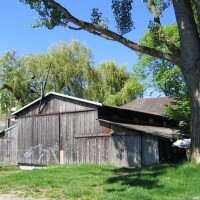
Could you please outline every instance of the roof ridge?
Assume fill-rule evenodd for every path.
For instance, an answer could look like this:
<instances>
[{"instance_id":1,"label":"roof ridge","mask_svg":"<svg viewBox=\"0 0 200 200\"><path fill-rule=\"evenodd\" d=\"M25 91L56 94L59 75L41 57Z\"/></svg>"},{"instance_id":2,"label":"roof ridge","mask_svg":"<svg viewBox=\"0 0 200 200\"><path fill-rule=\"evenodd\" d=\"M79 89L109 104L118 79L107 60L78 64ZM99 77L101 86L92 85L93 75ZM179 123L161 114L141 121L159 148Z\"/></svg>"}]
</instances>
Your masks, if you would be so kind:
<instances>
[{"instance_id":1,"label":"roof ridge","mask_svg":"<svg viewBox=\"0 0 200 200\"><path fill-rule=\"evenodd\" d=\"M102 106L104 104L97 102L84 99L71 96L59 93L54 92L50 91L52 92L48 92L44 97L45 98L50 95L53 95L62 97L74 100L83 102L96 105L98 106ZM21 108L11 114L11 116L13 116L18 113L32 105L40 101L41 99L41 97L33 101Z\"/></svg>"}]
</instances>

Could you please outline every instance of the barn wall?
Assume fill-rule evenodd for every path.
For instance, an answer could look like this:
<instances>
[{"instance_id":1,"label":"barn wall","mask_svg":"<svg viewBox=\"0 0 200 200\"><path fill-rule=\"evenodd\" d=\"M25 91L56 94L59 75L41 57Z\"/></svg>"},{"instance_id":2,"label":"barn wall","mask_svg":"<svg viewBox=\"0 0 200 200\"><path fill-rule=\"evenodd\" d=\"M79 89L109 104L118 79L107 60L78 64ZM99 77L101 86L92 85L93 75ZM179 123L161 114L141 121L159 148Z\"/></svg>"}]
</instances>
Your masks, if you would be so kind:
<instances>
[{"instance_id":1,"label":"barn wall","mask_svg":"<svg viewBox=\"0 0 200 200\"><path fill-rule=\"evenodd\" d=\"M118 127L114 127L110 125L104 123L100 123L97 119L97 112L93 111L85 113L80 113L66 114L62 115L61 120L62 127L61 131L62 139L63 139L62 144L64 152L64 163L68 164L77 163L85 163L108 164L112 164L118 166L141 166L141 136L135 134L131 131L126 130ZM111 135L114 133L116 135Z\"/></svg>"},{"instance_id":2,"label":"barn wall","mask_svg":"<svg viewBox=\"0 0 200 200\"><path fill-rule=\"evenodd\" d=\"M1 135L0 138L0 162L3 164L7 164L16 165L17 163L17 127L13 127L15 128L12 128L7 131L5 131L5 134Z\"/></svg>"},{"instance_id":3,"label":"barn wall","mask_svg":"<svg viewBox=\"0 0 200 200\"><path fill-rule=\"evenodd\" d=\"M102 134L100 125L98 119L97 121L98 115L97 111L87 111L89 112L72 113L66 114L62 114L60 115L61 135L61 145L64 151L64 163L74 163L78 162L77 159L78 159L76 155L77 151L76 149L79 144L79 140L80 142L80 146L82 142L80 140L82 139L76 140L79 138L84 138L88 136L90 137L94 136L98 136Z\"/></svg>"},{"instance_id":4,"label":"barn wall","mask_svg":"<svg viewBox=\"0 0 200 200\"><path fill-rule=\"evenodd\" d=\"M158 164L159 162L159 156L158 141L158 137L150 135L145 134L145 135L142 136L142 165L149 165Z\"/></svg>"},{"instance_id":5,"label":"barn wall","mask_svg":"<svg viewBox=\"0 0 200 200\"><path fill-rule=\"evenodd\" d=\"M29 118L22 118L18 120L19 133L18 142L18 162L21 163L37 165L58 164L59 164L59 131L58 116L56 115L52 115L50 116L40 116Z\"/></svg>"},{"instance_id":6,"label":"barn wall","mask_svg":"<svg viewBox=\"0 0 200 200\"><path fill-rule=\"evenodd\" d=\"M98 125L97 116L97 110L92 110L90 111L71 113L60 113L48 115L41 115L29 117L23 117L18 119L19 134L18 141L18 162L21 163L44 165L51 164L60 164L60 159L59 150L64 149L64 159L65 163L75 163L74 150L74 145L75 135L79 136L92 135L100 133L99 130L100 126Z\"/></svg>"},{"instance_id":7,"label":"barn wall","mask_svg":"<svg viewBox=\"0 0 200 200\"><path fill-rule=\"evenodd\" d=\"M138 142L140 140L139 136L109 136L111 137L106 137L76 138L75 141L74 155L75 161L74 163L84 163L107 164L111 164L117 166L139 166L141 165L140 158L140 149L141 147Z\"/></svg>"},{"instance_id":8,"label":"barn wall","mask_svg":"<svg viewBox=\"0 0 200 200\"><path fill-rule=\"evenodd\" d=\"M112 141L114 148L114 154L112 158L112 162L111 163L116 165L119 166L141 166L141 135L136 132L132 130L125 129L125 128L114 125L111 125L112 131L113 129Z\"/></svg>"},{"instance_id":9,"label":"barn wall","mask_svg":"<svg viewBox=\"0 0 200 200\"><path fill-rule=\"evenodd\" d=\"M115 126L100 122L97 119L98 115L98 111L86 111L88 112L58 114L52 115L20 118L18 122L19 131L18 154L18 162L22 163L38 165L56 164L60 164L60 159L59 150L64 150L63 160L65 164L80 163L112 164L118 166L141 166L141 136L131 131Z\"/></svg>"},{"instance_id":10,"label":"barn wall","mask_svg":"<svg viewBox=\"0 0 200 200\"><path fill-rule=\"evenodd\" d=\"M121 166L138 166L158 163L157 138L152 136L145 136L140 133L108 123L98 121L98 112L97 107L98 106L61 97L52 97L47 99L42 111L38 116L38 106L33 106L32 108L28 108L19 116L18 121L19 134L18 137L18 162L21 163L42 165L63 163L67 164L78 163L87 163L110 164ZM60 152L63 151L63 157Z\"/></svg>"}]
</instances>

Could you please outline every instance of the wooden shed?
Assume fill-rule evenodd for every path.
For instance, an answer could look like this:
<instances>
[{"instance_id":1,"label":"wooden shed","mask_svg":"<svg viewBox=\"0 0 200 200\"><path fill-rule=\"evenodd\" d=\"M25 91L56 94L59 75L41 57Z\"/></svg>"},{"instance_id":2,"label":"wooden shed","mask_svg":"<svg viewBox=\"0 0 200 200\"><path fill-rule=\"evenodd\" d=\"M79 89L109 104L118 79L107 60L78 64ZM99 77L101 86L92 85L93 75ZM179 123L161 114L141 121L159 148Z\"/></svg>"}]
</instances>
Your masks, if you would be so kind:
<instances>
[{"instance_id":1,"label":"wooden shed","mask_svg":"<svg viewBox=\"0 0 200 200\"><path fill-rule=\"evenodd\" d=\"M118 166L133 166L150 165L159 163L159 156L158 137L170 138L173 132L169 127L173 126L174 122L167 119L161 116L115 107L108 106L95 102L51 92L44 97L42 102L38 99L22 108L12 114L17 119L18 133L18 163L23 164L39 165L58 164L87 163L110 164Z\"/></svg>"}]
</instances>

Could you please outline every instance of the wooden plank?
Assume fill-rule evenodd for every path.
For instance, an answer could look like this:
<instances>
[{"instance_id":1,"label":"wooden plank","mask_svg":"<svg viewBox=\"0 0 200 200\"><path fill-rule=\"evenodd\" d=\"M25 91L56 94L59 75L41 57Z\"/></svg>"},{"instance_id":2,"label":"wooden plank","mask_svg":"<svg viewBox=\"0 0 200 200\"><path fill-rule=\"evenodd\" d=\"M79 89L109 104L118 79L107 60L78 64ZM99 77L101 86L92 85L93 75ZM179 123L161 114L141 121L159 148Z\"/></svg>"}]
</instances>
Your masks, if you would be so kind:
<instances>
[{"instance_id":1,"label":"wooden plank","mask_svg":"<svg viewBox=\"0 0 200 200\"><path fill-rule=\"evenodd\" d=\"M0 162L8 164L13 164L11 165L17 164L17 142L16 144L17 138L17 127L10 129L6 131L5 130L5 134L3 138L0 138Z\"/></svg>"},{"instance_id":2,"label":"wooden plank","mask_svg":"<svg viewBox=\"0 0 200 200\"><path fill-rule=\"evenodd\" d=\"M32 134L32 126L33 124L32 119L19 119L18 122L20 132L18 132L18 162L21 163L31 163L32 151Z\"/></svg>"},{"instance_id":3,"label":"wooden plank","mask_svg":"<svg viewBox=\"0 0 200 200\"><path fill-rule=\"evenodd\" d=\"M142 165L149 165L158 164L159 162L159 157L158 142L158 138L156 136L144 135L142 137Z\"/></svg>"}]
</instances>

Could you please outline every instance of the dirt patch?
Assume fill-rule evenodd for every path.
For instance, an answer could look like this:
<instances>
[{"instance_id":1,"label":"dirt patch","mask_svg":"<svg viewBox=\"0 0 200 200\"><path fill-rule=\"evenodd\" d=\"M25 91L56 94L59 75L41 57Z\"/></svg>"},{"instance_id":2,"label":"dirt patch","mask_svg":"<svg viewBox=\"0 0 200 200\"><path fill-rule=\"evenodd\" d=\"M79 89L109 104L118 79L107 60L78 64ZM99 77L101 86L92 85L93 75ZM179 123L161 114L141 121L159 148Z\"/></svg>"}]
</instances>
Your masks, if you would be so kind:
<instances>
[{"instance_id":1,"label":"dirt patch","mask_svg":"<svg viewBox=\"0 0 200 200\"><path fill-rule=\"evenodd\" d=\"M28 198L18 197L13 194L0 194L0 200L35 200L35 198L29 198L31 197ZM48 200L43 198L42 199L38 199L37 197L37 200Z\"/></svg>"}]
</instances>

